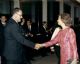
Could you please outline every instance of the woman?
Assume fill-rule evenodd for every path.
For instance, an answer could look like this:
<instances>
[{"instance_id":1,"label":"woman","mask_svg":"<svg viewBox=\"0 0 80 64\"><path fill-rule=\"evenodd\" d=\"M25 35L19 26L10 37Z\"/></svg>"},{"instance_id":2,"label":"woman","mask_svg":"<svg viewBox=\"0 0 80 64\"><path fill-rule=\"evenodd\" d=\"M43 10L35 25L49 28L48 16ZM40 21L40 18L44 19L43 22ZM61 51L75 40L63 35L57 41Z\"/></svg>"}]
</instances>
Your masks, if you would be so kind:
<instances>
[{"instance_id":1,"label":"woman","mask_svg":"<svg viewBox=\"0 0 80 64\"><path fill-rule=\"evenodd\" d=\"M42 44L38 44L37 48L38 46L38 48L43 47L48 47L53 45L57 43L60 45L60 64L77 64L78 55L77 51L76 40L76 36L74 31L71 27L70 29L71 23L71 18L69 14L67 13L62 13L64 14L60 14L57 21L58 21L58 26L59 24L62 28L55 37L56 38L54 38L51 40Z\"/></svg>"}]
</instances>

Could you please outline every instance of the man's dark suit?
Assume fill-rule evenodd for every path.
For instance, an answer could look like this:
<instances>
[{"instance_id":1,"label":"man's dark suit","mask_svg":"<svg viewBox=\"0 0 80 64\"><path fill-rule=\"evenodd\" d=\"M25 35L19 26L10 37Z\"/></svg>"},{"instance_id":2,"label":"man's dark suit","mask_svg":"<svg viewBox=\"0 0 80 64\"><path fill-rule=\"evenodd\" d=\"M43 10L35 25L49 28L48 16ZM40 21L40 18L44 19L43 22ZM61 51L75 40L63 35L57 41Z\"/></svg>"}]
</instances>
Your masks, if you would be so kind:
<instances>
[{"instance_id":1,"label":"man's dark suit","mask_svg":"<svg viewBox=\"0 0 80 64\"><path fill-rule=\"evenodd\" d=\"M22 30L16 22L11 18L8 22L4 30L5 40L5 44L4 48L5 46L3 54L6 59L8 60L12 60L20 62L23 62L24 58L23 59L24 55L23 50L23 45L33 48L34 48L35 44L33 42L29 42L31 41L25 39L23 35L25 33L22 33ZM26 51L27 51L27 50L26 49ZM26 61L27 61L27 60L26 59Z\"/></svg>"},{"instance_id":2,"label":"man's dark suit","mask_svg":"<svg viewBox=\"0 0 80 64\"><path fill-rule=\"evenodd\" d=\"M0 20L0 56L2 56L3 49L4 43L4 27L1 22Z\"/></svg>"}]
</instances>

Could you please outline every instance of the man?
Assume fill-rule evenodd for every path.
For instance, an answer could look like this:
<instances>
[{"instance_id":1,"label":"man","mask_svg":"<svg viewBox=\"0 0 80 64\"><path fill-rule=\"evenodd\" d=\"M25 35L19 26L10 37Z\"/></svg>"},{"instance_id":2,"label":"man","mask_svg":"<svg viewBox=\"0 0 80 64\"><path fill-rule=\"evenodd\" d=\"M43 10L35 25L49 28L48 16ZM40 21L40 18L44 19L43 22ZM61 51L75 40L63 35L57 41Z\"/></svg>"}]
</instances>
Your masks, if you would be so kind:
<instances>
[{"instance_id":1,"label":"man","mask_svg":"<svg viewBox=\"0 0 80 64\"><path fill-rule=\"evenodd\" d=\"M3 56L2 56L4 45L4 28L6 25L7 17L4 15L3 14L0 18L0 54L1 58L0 56L1 62L3 61Z\"/></svg>"},{"instance_id":2,"label":"man","mask_svg":"<svg viewBox=\"0 0 80 64\"><path fill-rule=\"evenodd\" d=\"M0 18L0 56L2 54L2 50L4 42L4 28L6 24L7 19L6 16L2 15Z\"/></svg>"},{"instance_id":3,"label":"man","mask_svg":"<svg viewBox=\"0 0 80 64\"><path fill-rule=\"evenodd\" d=\"M37 48L36 47L34 43L29 41L30 40L26 40L24 37L24 34L20 26L19 24L18 26L18 22L20 22L22 17L22 10L18 8L15 8L13 12L13 14L9 21L8 21L4 30L5 42L3 56L4 56L6 60L7 61L3 63L6 64L26 64L27 63L27 59L25 63L24 59L25 61L25 57L23 49L23 45L33 48Z\"/></svg>"}]
</instances>

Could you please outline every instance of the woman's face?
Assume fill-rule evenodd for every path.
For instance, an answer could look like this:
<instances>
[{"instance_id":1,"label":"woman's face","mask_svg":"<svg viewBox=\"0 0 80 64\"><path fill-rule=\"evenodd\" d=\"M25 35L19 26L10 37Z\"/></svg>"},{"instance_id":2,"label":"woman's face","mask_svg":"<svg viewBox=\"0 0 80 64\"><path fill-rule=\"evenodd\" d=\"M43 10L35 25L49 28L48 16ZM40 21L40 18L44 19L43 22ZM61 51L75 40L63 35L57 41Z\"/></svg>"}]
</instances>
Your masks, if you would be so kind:
<instances>
[{"instance_id":1,"label":"woman's face","mask_svg":"<svg viewBox=\"0 0 80 64\"><path fill-rule=\"evenodd\" d=\"M62 22L61 16L59 16L57 22L59 23L57 24L61 26Z\"/></svg>"}]
</instances>

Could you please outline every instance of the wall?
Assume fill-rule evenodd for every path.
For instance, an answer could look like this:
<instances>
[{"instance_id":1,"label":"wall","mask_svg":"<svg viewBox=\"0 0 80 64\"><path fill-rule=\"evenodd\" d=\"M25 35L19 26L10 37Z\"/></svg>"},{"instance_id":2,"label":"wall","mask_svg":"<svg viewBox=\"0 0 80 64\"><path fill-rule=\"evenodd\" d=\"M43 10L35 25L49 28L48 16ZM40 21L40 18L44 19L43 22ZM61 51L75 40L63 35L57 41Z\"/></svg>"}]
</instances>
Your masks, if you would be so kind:
<instances>
[{"instance_id":1,"label":"wall","mask_svg":"<svg viewBox=\"0 0 80 64\"><path fill-rule=\"evenodd\" d=\"M0 0L0 14L10 14L10 4L9 0Z\"/></svg>"}]
</instances>

